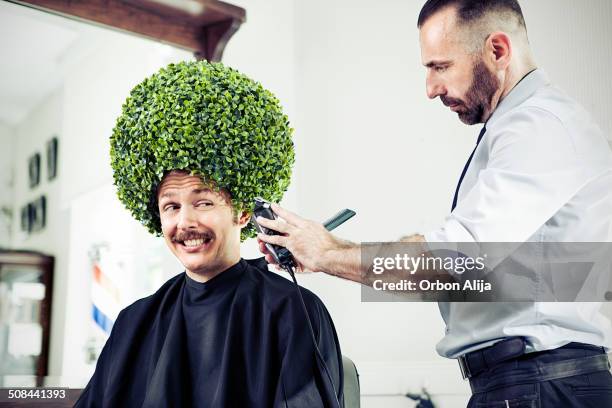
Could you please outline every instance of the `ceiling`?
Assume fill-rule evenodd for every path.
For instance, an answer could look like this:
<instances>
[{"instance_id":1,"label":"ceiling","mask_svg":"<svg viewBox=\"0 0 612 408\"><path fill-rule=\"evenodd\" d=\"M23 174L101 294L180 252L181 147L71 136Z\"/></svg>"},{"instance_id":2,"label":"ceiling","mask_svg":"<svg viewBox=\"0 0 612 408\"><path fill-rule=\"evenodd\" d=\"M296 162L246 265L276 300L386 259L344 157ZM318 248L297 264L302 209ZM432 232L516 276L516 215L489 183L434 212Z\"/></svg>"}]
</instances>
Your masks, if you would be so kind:
<instances>
[{"instance_id":1,"label":"ceiling","mask_svg":"<svg viewBox=\"0 0 612 408\"><path fill-rule=\"evenodd\" d=\"M88 34L86 25L25 7L2 1L0 5L0 57L2 62L0 66L0 121L12 127L22 121L29 113L33 109L62 83L64 67L71 54L77 50L81 39Z\"/></svg>"}]
</instances>

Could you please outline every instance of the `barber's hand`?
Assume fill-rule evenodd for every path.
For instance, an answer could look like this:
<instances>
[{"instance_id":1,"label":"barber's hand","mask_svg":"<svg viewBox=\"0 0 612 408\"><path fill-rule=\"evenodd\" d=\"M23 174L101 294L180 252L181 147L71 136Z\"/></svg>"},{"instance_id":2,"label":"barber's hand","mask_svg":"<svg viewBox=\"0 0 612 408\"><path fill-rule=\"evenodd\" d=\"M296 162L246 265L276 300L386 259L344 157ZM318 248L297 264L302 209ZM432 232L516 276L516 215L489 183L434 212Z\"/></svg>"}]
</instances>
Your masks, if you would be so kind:
<instances>
[{"instance_id":1,"label":"barber's hand","mask_svg":"<svg viewBox=\"0 0 612 408\"><path fill-rule=\"evenodd\" d=\"M269 243L287 248L293 255L298 264L298 270L305 271L326 271L326 261L331 251L339 247L339 241L325 229L322 224L309 220L304 219L276 204L272 204L272 209L281 219L272 220L261 217L257 217L257 222L264 227L277 231L283 235L267 235L259 233L258 238L260 251L264 254L267 261L272 264L276 263L263 243Z\"/></svg>"},{"instance_id":2,"label":"barber's hand","mask_svg":"<svg viewBox=\"0 0 612 408\"><path fill-rule=\"evenodd\" d=\"M264 255L265 259L268 264L273 265L274 269L278 272L286 272L278 263L265 245L266 243L257 237L260 252ZM294 268L295 272L300 273L309 273L314 272L307 269L302 265L294 258L295 262L295 266Z\"/></svg>"}]
</instances>

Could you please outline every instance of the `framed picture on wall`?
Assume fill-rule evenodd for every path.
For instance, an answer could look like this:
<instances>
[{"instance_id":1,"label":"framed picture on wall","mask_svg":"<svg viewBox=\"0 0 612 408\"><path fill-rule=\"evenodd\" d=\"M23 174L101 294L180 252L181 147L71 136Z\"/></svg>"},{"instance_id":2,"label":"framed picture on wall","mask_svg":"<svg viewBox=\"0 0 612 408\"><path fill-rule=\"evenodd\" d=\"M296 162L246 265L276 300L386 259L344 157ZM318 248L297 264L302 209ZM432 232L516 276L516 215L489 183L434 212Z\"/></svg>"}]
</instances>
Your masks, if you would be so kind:
<instances>
[{"instance_id":1,"label":"framed picture on wall","mask_svg":"<svg viewBox=\"0 0 612 408\"><path fill-rule=\"evenodd\" d=\"M30 231L35 232L44 229L46 222L46 196L42 196L30 204L32 206L30 214L30 222L31 220Z\"/></svg>"},{"instance_id":2,"label":"framed picture on wall","mask_svg":"<svg viewBox=\"0 0 612 408\"><path fill-rule=\"evenodd\" d=\"M29 187L32 188L36 187L40 182L40 167L41 157L39 153L36 153L30 157L28 164L29 183Z\"/></svg>"},{"instance_id":3,"label":"framed picture on wall","mask_svg":"<svg viewBox=\"0 0 612 408\"><path fill-rule=\"evenodd\" d=\"M57 172L58 143L58 138L53 136L47 143L46 147L47 169L47 177L49 181L55 179Z\"/></svg>"},{"instance_id":4,"label":"framed picture on wall","mask_svg":"<svg viewBox=\"0 0 612 408\"><path fill-rule=\"evenodd\" d=\"M31 210L31 204L25 204L21 209L21 230L28 233L31 231L31 218L30 214Z\"/></svg>"}]
</instances>

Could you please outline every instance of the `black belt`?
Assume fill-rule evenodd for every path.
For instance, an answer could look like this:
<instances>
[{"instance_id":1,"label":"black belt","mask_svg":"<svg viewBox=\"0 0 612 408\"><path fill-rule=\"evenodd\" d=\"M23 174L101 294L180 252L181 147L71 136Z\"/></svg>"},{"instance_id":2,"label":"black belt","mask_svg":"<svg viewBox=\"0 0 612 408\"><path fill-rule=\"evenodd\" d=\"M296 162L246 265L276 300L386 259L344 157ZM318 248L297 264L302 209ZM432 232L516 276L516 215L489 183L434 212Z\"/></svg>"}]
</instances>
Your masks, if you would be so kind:
<instances>
[{"instance_id":1,"label":"black belt","mask_svg":"<svg viewBox=\"0 0 612 408\"><path fill-rule=\"evenodd\" d=\"M501 341L483 349L468 353L458 358L459 363L463 379L471 378L483 372L497 364L522 356L526 353L526 343L524 339L520 337L513 337ZM570 347L574 345L587 348L604 350L600 347L576 343L571 343L563 347ZM605 365L610 366L605 353L597 364L602 365L605 358Z\"/></svg>"},{"instance_id":2,"label":"black belt","mask_svg":"<svg viewBox=\"0 0 612 408\"><path fill-rule=\"evenodd\" d=\"M523 355L526 351L526 344L523 338L519 337L515 337L500 341L489 347L483 349L468 353L458 358L459 363L463 379L468 379L480 373L497 364Z\"/></svg>"}]
</instances>

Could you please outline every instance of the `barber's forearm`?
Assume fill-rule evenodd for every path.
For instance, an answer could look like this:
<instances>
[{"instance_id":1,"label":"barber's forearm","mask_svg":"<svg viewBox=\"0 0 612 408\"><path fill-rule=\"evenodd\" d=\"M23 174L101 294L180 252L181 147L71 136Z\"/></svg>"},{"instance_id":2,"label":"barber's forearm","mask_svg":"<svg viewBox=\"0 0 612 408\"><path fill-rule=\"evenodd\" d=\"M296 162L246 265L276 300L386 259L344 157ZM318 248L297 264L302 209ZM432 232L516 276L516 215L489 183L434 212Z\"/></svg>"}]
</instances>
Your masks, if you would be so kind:
<instances>
[{"instance_id":1,"label":"barber's forearm","mask_svg":"<svg viewBox=\"0 0 612 408\"><path fill-rule=\"evenodd\" d=\"M325 254L321 257L320 264L320 271L338 277L360 283L362 283L362 275L361 249L360 245L347 241L339 241L335 248L327 250Z\"/></svg>"},{"instance_id":2,"label":"barber's forearm","mask_svg":"<svg viewBox=\"0 0 612 408\"><path fill-rule=\"evenodd\" d=\"M361 245L347 241L338 240L334 248L327 250L325 254L321 257L319 270L324 273L370 286L371 282L367 278L367 266L362 265L361 249ZM400 242L420 243L425 244L426 242L423 235L416 234L400 238ZM413 248L419 253L414 255L420 255L422 251L417 245Z\"/></svg>"}]
</instances>

